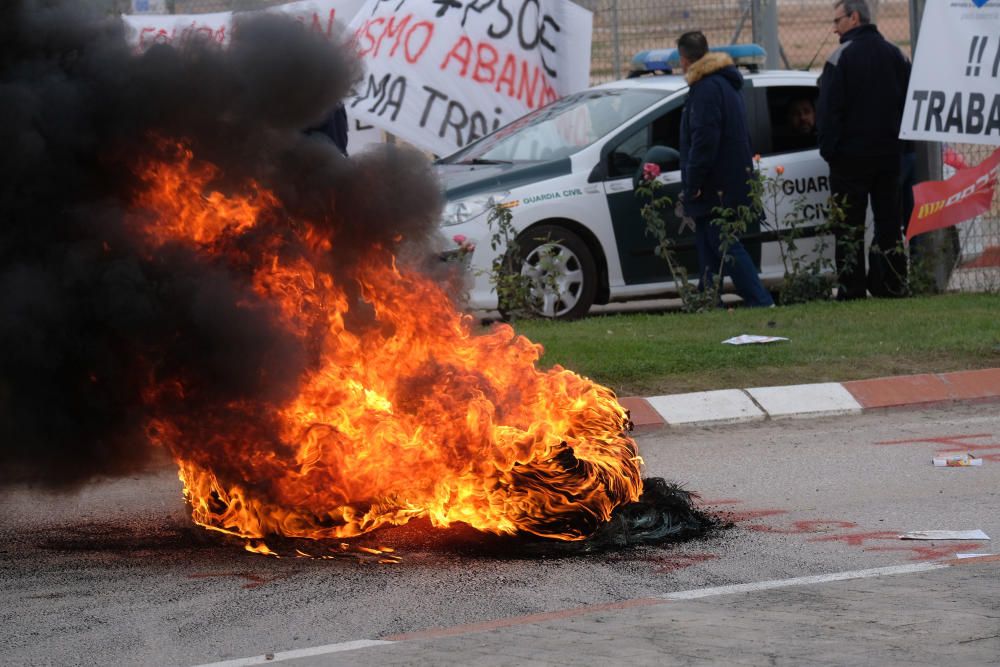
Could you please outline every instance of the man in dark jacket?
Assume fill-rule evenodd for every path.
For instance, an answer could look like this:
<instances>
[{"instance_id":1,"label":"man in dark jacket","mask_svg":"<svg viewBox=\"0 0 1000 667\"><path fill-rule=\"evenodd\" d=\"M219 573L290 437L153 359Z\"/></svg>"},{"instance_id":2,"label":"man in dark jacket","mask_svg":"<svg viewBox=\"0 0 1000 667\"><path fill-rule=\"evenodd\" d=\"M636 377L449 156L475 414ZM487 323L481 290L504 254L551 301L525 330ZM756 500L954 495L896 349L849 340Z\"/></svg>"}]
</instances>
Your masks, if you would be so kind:
<instances>
[{"instance_id":1,"label":"man in dark jacket","mask_svg":"<svg viewBox=\"0 0 1000 667\"><path fill-rule=\"evenodd\" d=\"M728 54L709 52L707 40L701 32L689 32L678 38L678 52L690 89L681 119L680 162L684 190L683 205L686 214L694 219L701 286L709 284L719 266L732 280L737 292L748 306L772 306L774 301L762 284L752 259L738 239L732 239L723 259L721 228L712 222L720 217L716 209L735 209L751 204L749 181L752 175L752 157L742 92L743 79Z\"/></svg>"},{"instance_id":2,"label":"man in dark jacket","mask_svg":"<svg viewBox=\"0 0 1000 667\"><path fill-rule=\"evenodd\" d=\"M345 106L341 103L336 106L323 120L321 123L306 130L307 134L319 133L325 135L335 144L342 154L347 155L348 133L348 121Z\"/></svg>"},{"instance_id":3,"label":"man in dark jacket","mask_svg":"<svg viewBox=\"0 0 1000 667\"><path fill-rule=\"evenodd\" d=\"M866 0L840 0L834 7L834 30L840 37L840 45L827 60L820 81L818 123L821 155L829 163L832 196L846 204L845 218L836 231L836 258L839 277L838 299L865 298L867 289L875 296L903 296L906 290L906 258L902 250L900 168L901 145L898 137L910 72L910 63L897 47L885 40L871 21ZM874 235L867 281L865 269L864 235L866 212L870 200L874 219Z\"/></svg>"}]
</instances>

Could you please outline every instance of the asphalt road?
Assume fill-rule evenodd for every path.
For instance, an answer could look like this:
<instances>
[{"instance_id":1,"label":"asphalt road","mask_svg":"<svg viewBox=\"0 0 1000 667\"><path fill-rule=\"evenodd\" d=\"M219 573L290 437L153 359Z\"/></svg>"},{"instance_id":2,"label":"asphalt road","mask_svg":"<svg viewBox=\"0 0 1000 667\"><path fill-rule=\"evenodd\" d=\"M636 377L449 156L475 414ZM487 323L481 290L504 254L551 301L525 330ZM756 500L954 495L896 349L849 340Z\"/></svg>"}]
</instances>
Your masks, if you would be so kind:
<instances>
[{"instance_id":1,"label":"asphalt road","mask_svg":"<svg viewBox=\"0 0 1000 667\"><path fill-rule=\"evenodd\" d=\"M883 567L936 562L963 553L1000 553L1000 409L993 403L916 411L885 412L846 417L667 430L637 435L647 474L677 481L701 495L703 505L734 525L704 538L666 547L643 547L610 554L564 557L520 553L516 543L483 542L464 530L445 535L418 525L384 532L375 539L396 549L398 564L381 564L359 552L328 560L265 557L245 552L239 544L189 524L175 473L167 467L140 477L100 483L72 496L50 496L22 490L0 496L0 664L194 665L271 654L280 660L291 651L478 623L491 628L513 618L618 603L681 591ZM899 540L900 532L931 529L982 529L995 540L918 542ZM933 453L963 448L988 458L982 467L941 469L930 465ZM579 644L580 656L564 653L569 663L596 664ZM353 664L348 654L340 654L340 664ZM531 638L519 640L529 652ZM380 661L373 647L371 665Z\"/></svg>"}]
</instances>

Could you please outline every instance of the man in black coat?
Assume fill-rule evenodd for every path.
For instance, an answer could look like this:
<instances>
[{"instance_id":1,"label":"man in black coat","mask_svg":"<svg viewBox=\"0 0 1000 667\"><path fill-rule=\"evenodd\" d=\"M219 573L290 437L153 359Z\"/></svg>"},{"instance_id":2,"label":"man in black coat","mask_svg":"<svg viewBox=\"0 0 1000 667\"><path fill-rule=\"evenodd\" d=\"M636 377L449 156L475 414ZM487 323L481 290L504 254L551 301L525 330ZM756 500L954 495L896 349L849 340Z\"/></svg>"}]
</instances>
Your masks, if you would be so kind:
<instances>
[{"instance_id":1,"label":"man in black coat","mask_svg":"<svg viewBox=\"0 0 1000 667\"><path fill-rule=\"evenodd\" d=\"M749 181L752 175L752 155L742 94L743 78L728 55L709 51L706 37L700 32L689 32L678 38L678 52L690 89L681 119L680 162L684 190L683 211L695 221L695 235L701 286L711 283L714 273L721 265L747 306L772 306L774 301L762 284L752 259L738 239L731 240L723 263L721 228L712 221L720 217L715 209L735 209L751 204Z\"/></svg>"},{"instance_id":2,"label":"man in black coat","mask_svg":"<svg viewBox=\"0 0 1000 667\"><path fill-rule=\"evenodd\" d=\"M306 130L306 134L318 133L327 136L337 147L342 154L347 155L348 133L348 121L345 106L341 103L328 113L321 123Z\"/></svg>"},{"instance_id":3,"label":"man in black coat","mask_svg":"<svg viewBox=\"0 0 1000 667\"><path fill-rule=\"evenodd\" d=\"M898 137L910 72L910 63L897 47L885 40L871 21L866 0L840 0L834 7L834 30L840 37L840 45L827 60L820 81L818 124L821 156L829 163L832 196L846 203L845 218L836 231L836 259L839 276L838 299L864 299L867 290L875 296L903 296L906 292L907 262L902 249L900 169L901 144ZM865 217L870 198L874 219L874 238L866 281L864 242Z\"/></svg>"}]
</instances>

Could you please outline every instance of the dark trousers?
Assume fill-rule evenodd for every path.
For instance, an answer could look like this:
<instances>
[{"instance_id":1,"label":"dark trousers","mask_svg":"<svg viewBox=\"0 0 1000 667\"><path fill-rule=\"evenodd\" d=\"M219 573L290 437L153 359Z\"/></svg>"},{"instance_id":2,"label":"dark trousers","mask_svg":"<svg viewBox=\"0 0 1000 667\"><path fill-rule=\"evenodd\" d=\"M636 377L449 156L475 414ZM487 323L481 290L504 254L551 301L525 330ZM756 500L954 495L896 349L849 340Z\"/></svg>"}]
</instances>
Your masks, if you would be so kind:
<instances>
[{"instance_id":1,"label":"dark trousers","mask_svg":"<svg viewBox=\"0 0 1000 667\"><path fill-rule=\"evenodd\" d=\"M838 300L865 298L867 290L877 297L903 296L906 292L907 262L902 246L900 160L898 155L886 158L871 158L836 161L830 164L831 192L835 199L846 206L844 220L835 226L834 232L836 239L836 262L838 273ZM864 243L866 211L870 200L873 213L874 233L871 250L868 254L869 266L867 273Z\"/></svg>"},{"instance_id":2,"label":"dark trousers","mask_svg":"<svg viewBox=\"0 0 1000 667\"><path fill-rule=\"evenodd\" d=\"M773 299L760 281L758 271L751 258L738 239L733 241L727 250L725 263L722 262L721 248L722 242L720 226L710 223L714 216L695 217L695 239L699 265L699 284L702 288L711 283L717 270L722 266L723 274L730 277L737 292L747 306L752 307L773 306Z\"/></svg>"}]
</instances>

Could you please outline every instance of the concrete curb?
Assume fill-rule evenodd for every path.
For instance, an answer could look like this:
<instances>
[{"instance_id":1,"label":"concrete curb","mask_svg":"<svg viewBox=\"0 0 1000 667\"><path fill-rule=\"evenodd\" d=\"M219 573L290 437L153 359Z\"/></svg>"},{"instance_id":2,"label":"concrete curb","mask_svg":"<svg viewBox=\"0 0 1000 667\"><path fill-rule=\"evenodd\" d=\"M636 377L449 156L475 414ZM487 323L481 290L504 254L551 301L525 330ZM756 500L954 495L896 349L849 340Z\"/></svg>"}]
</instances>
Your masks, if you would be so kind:
<instances>
[{"instance_id":1,"label":"concrete curb","mask_svg":"<svg viewBox=\"0 0 1000 667\"><path fill-rule=\"evenodd\" d=\"M1000 399L1000 369L981 370L891 377L836 383L825 383L723 390L650 397L628 397L620 399L621 404L628 409L637 432L669 426L692 426L787 418L802 418L855 413L877 409L939 404L958 401L975 401Z\"/></svg>"}]
</instances>

